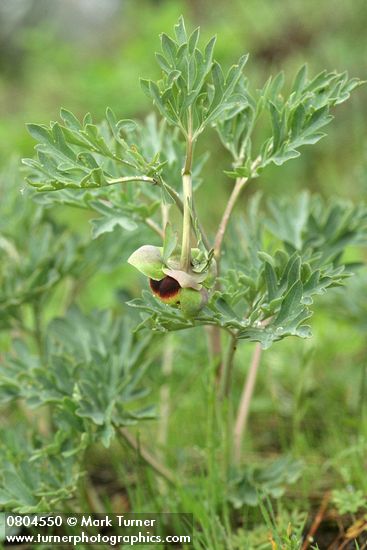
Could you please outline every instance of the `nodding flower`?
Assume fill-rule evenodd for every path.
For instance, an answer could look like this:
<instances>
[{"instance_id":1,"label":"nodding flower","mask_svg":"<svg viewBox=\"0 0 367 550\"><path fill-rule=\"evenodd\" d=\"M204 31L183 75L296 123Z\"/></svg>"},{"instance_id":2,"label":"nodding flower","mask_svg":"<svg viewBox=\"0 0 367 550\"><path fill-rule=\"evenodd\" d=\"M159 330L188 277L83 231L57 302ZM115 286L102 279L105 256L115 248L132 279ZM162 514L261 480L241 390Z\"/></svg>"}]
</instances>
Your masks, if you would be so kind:
<instances>
[{"instance_id":1,"label":"nodding flower","mask_svg":"<svg viewBox=\"0 0 367 550\"><path fill-rule=\"evenodd\" d=\"M179 299L182 288L179 283L174 278L169 276L165 276L162 280L149 279L150 287L153 293L160 299L164 302L168 304L180 304Z\"/></svg>"},{"instance_id":2,"label":"nodding flower","mask_svg":"<svg viewBox=\"0 0 367 550\"><path fill-rule=\"evenodd\" d=\"M175 255L165 263L163 259L163 248L149 245L144 245L137 250L129 257L128 262L149 278L150 287L154 295L160 300L166 304L180 308L184 315L189 316L194 316L204 307L208 300L208 292L204 286L207 280L212 279L212 275L207 270L203 272L197 273L193 271L188 273L180 269L179 262ZM197 249L193 249L193 257L197 256L200 251Z\"/></svg>"}]
</instances>

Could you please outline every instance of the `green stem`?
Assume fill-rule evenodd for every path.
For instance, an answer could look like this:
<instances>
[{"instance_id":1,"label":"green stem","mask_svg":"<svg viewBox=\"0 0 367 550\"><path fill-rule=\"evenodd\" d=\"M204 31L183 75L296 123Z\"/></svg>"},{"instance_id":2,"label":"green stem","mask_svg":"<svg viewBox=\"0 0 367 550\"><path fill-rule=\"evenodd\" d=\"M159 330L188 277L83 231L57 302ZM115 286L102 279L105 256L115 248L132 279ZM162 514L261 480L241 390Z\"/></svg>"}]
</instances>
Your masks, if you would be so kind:
<instances>
[{"instance_id":1,"label":"green stem","mask_svg":"<svg viewBox=\"0 0 367 550\"><path fill-rule=\"evenodd\" d=\"M187 174L183 174L183 190L184 202L183 225L182 239L181 260L181 269L187 272L190 270L191 264L191 217L190 206L192 202L192 188L191 175Z\"/></svg>"},{"instance_id":2,"label":"green stem","mask_svg":"<svg viewBox=\"0 0 367 550\"><path fill-rule=\"evenodd\" d=\"M180 264L182 270L188 272L191 267L191 215L193 198L192 193L192 175L191 175L193 155L192 119L191 107L188 111L188 129L186 145L186 154L185 163L182 174L183 190L183 220L182 243Z\"/></svg>"},{"instance_id":3,"label":"green stem","mask_svg":"<svg viewBox=\"0 0 367 550\"><path fill-rule=\"evenodd\" d=\"M234 360L235 353L237 348L237 334L231 333L230 339L226 356L222 365L221 379L220 396L221 398L228 397L230 393L232 375Z\"/></svg>"},{"instance_id":4,"label":"green stem","mask_svg":"<svg viewBox=\"0 0 367 550\"><path fill-rule=\"evenodd\" d=\"M248 178L237 178L236 182L229 199L224 212L220 223L215 237L214 252L215 258L217 262L217 267L219 272L221 251L222 247L223 240L231 214L239 196L241 192L248 180Z\"/></svg>"},{"instance_id":5,"label":"green stem","mask_svg":"<svg viewBox=\"0 0 367 550\"><path fill-rule=\"evenodd\" d=\"M160 185L163 185L168 193L174 201L180 212L183 216L184 210L184 204L176 190L169 185L160 178ZM212 248L211 244L200 222L198 222L198 228L203 242L205 246L208 251ZM195 215L195 209L192 203L192 214Z\"/></svg>"},{"instance_id":6,"label":"green stem","mask_svg":"<svg viewBox=\"0 0 367 550\"><path fill-rule=\"evenodd\" d=\"M130 176L113 179L106 180L108 186L133 182L143 182L164 187L167 192L171 197L182 214L184 214L184 204L176 190L164 181L163 181L161 177L154 178L146 176ZM199 225L199 230L204 244L208 251L211 247L211 246L207 237L200 223ZM154 230L157 232L157 228L153 228L152 224L148 223L152 228Z\"/></svg>"},{"instance_id":7,"label":"green stem","mask_svg":"<svg viewBox=\"0 0 367 550\"><path fill-rule=\"evenodd\" d=\"M221 252L224 236L234 207L243 189L249 180L256 175L256 169L261 159L257 158L252 164L251 169L251 175L248 177L243 177L237 178L236 182L229 199L225 209L216 234L215 238L214 251L214 255L217 262L217 268L219 274L220 268Z\"/></svg>"},{"instance_id":8,"label":"green stem","mask_svg":"<svg viewBox=\"0 0 367 550\"><path fill-rule=\"evenodd\" d=\"M214 247L214 257L216 261L217 271L217 276L220 276L222 246L224 238L233 210L240 195L243 189L251 178L256 176L256 169L260 161L260 156L251 164L251 172L250 176L246 178L242 177L237 178L235 185L229 198L224 211L215 236ZM221 361L221 353L220 328L216 326L212 330L212 335L211 339L212 345L212 354L217 357L217 381L219 389L220 391L224 383L223 378L226 367L225 360ZM216 290L220 290L221 285L217 278L217 281L215 287Z\"/></svg>"}]
</instances>

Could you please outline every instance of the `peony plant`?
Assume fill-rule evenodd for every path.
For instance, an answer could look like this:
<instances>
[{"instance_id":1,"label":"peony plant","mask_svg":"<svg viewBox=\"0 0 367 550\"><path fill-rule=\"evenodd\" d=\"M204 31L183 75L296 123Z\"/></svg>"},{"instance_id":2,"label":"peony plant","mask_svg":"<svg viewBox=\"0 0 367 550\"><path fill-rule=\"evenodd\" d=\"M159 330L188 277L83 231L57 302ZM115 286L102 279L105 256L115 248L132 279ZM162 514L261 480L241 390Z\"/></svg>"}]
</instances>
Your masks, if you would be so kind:
<instances>
[{"instance_id":1,"label":"peony plant","mask_svg":"<svg viewBox=\"0 0 367 550\"><path fill-rule=\"evenodd\" d=\"M332 119L332 109L346 100L362 82L343 73L323 71L310 79L306 66L301 67L290 86L282 73L269 78L262 88L253 90L245 73L248 56L244 55L226 72L214 57L215 36L202 48L199 28L188 34L182 16L175 27L173 36L161 35L161 51L155 55L161 72L159 80L141 79L141 85L160 116L150 115L144 123L119 118L108 108L105 120L97 126L89 113L81 121L69 111L61 109L61 122L51 122L49 126L29 124L29 131L37 141L37 158L23 160L28 170L27 182L36 190L37 199L45 205L62 203L98 214L91 222L93 239L117 230L138 235L139 247L134 251L129 249L124 259L148 279L141 297L128 303L139 311L142 321L136 329L163 332L183 330L198 326L207 327L219 396L229 396L235 352L241 339L257 343L253 364L244 388L234 432L236 456L240 456L241 442L259 360L259 346L264 349L287 336L310 337L311 331L305 322L311 317L313 298L331 287L341 285L350 272L343 256L346 245L362 243L366 233L366 211L363 205L355 206L337 199L327 201L306 194L270 201L266 208L258 195L253 194L242 217L233 216L234 208L244 189L271 164L279 166L300 156L302 147L314 144L325 136L324 129ZM223 173L233 184L214 235L207 235L195 207L196 191L202 182L201 171L208 154L197 156L197 142L211 127L215 130L232 160ZM224 242L229 226L234 237ZM182 220L177 224L177 212Z\"/></svg>"}]
</instances>

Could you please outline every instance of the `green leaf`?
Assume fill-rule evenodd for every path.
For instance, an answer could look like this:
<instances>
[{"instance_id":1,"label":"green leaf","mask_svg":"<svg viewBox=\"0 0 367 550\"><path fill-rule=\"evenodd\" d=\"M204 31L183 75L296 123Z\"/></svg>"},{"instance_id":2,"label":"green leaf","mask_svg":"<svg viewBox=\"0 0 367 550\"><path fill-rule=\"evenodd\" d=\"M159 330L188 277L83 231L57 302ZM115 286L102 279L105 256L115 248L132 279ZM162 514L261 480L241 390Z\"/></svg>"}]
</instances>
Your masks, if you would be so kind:
<instances>
[{"instance_id":1,"label":"green leaf","mask_svg":"<svg viewBox=\"0 0 367 550\"><path fill-rule=\"evenodd\" d=\"M31 136L38 141L42 143L52 143L52 140L51 135L46 126L29 123L28 125L27 123L27 128Z\"/></svg>"},{"instance_id":2,"label":"green leaf","mask_svg":"<svg viewBox=\"0 0 367 550\"><path fill-rule=\"evenodd\" d=\"M302 299L303 291L302 281L298 280L293 285L289 290L286 295L283 301L281 306L280 311L275 320L276 324L280 325L279 324L287 320L288 316L294 315L295 310L297 313Z\"/></svg>"},{"instance_id":3,"label":"green leaf","mask_svg":"<svg viewBox=\"0 0 367 550\"><path fill-rule=\"evenodd\" d=\"M78 130L82 129L82 125L73 113L63 108L61 108L60 113L60 115L66 126L72 130Z\"/></svg>"},{"instance_id":4,"label":"green leaf","mask_svg":"<svg viewBox=\"0 0 367 550\"><path fill-rule=\"evenodd\" d=\"M101 235L105 233L114 231L115 227L120 227L127 231L133 231L138 227L136 223L129 219L123 216L112 216L105 218L99 218L90 220L92 227L92 238L95 239Z\"/></svg>"},{"instance_id":5,"label":"green leaf","mask_svg":"<svg viewBox=\"0 0 367 550\"><path fill-rule=\"evenodd\" d=\"M251 506L257 506L269 496L276 499L281 497L286 490L287 485L296 483L300 477L305 466L302 461L292 459L291 457L286 456L260 467L256 466L247 466L244 470L233 473L230 482L229 500L235 508L240 508L244 505Z\"/></svg>"},{"instance_id":6,"label":"green leaf","mask_svg":"<svg viewBox=\"0 0 367 550\"><path fill-rule=\"evenodd\" d=\"M270 263L266 261L265 264L265 272L266 282L268 294L268 298L269 302L271 301L277 296L278 292L277 278L274 269Z\"/></svg>"},{"instance_id":7,"label":"green leaf","mask_svg":"<svg viewBox=\"0 0 367 550\"><path fill-rule=\"evenodd\" d=\"M152 160L146 159L139 151L135 145L126 143L132 133L136 138L137 128L136 123L130 119L117 121L115 116L111 109L106 109L106 120L99 126L92 124L90 116L84 117L83 125L77 125L72 114L64 110L62 112L64 118L67 122L67 126L62 126L56 122L51 124L49 129L34 124L29 127L31 134L41 142L36 146L38 161L24 159L23 163L30 169L27 176L27 182L39 191L61 190L67 188L72 189L108 187L111 180L119 181L120 177L146 176L151 177L160 172L164 164L159 159L159 155L155 154ZM126 135L126 140L121 137L122 133ZM125 175L121 170L126 170Z\"/></svg>"},{"instance_id":8,"label":"green leaf","mask_svg":"<svg viewBox=\"0 0 367 550\"><path fill-rule=\"evenodd\" d=\"M200 29L198 26L192 33L188 41L188 49L190 54L192 54L194 53L197 46L200 34Z\"/></svg>"},{"instance_id":9,"label":"green leaf","mask_svg":"<svg viewBox=\"0 0 367 550\"><path fill-rule=\"evenodd\" d=\"M166 72L168 74L171 72L172 68L172 64L169 63L164 56L159 53L155 53L156 59L162 70Z\"/></svg>"},{"instance_id":10,"label":"green leaf","mask_svg":"<svg viewBox=\"0 0 367 550\"><path fill-rule=\"evenodd\" d=\"M298 98L301 93L302 93L306 84L307 80L307 66L305 63L299 70L296 75L292 88L292 92L293 90Z\"/></svg>"},{"instance_id":11,"label":"green leaf","mask_svg":"<svg viewBox=\"0 0 367 550\"><path fill-rule=\"evenodd\" d=\"M172 122L172 118L168 116L158 87L153 81L149 81L149 87L150 93L154 101L154 102L162 116L169 118Z\"/></svg>"},{"instance_id":12,"label":"green leaf","mask_svg":"<svg viewBox=\"0 0 367 550\"><path fill-rule=\"evenodd\" d=\"M212 62L213 55L214 49L216 42L216 36L213 36L208 42L205 48L204 54L205 64L207 68L209 68Z\"/></svg>"},{"instance_id":13,"label":"green leaf","mask_svg":"<svg viewBox=\"0 0 367 550\"><path fill-rule=\"evenodd\" d=\"M248 82L242 81L242 89L252 108L254 115L251 121L244 118L247 114L246 110L239 109L230 119L217 125L223 143L233 156L235 163L235 169L228 173L233 177L245 177L258 175L261 170L271 163L281 165L290 160L296 158L300 155L299 147L317 143L325 134L320 130L328 124L333 118L329 111L332 107L346 100L349 96L349 92L362 83L353 79L349 80L346 73L339 74L335 72L329 73L324 71L311 80L307 79L307 69L304 65L297 73L291 90L288 96L281 94L284 82L284 76L281 72L274 79L270 78L262 89L253 97L245 88ZM257 152L251 152L252 135L255 131L255 127L262 114L266 111L266 106L269 110L271 119L271 132L265 139ZM231 145L227 137L234 138L233 133L237 131L235 144ZM253 166L256 158L256 170L249 170L248 166ZM228 133L232 129L233 134Z\"/></svg>"},{"instance_id":14,"label":"green leaf","mask_svg":"<svg viewBox=\"0 0 367 550\"><path fill-rule=\"evenodd\" d=\"M182 45L186 43L187 41L187 37L184 20L182 16L181 15L178 21L178 25L177 23L174 28L178 44Z\"/></svg>"},{"instance_id":15,"label":"green leaf","mask_svg":"<svg viewBox=\"0 0 367 550\"><path fill-rule=\"evenodd\" d=\"M285 126L284 128L285 120L284 114L278 111L277 107L270 100L269 105L272 120L273 136L273 145L272 152L274 153L278 151L280 146L284 138Z\"/></svg>"},{"instance_id":16,"label":"green leaf","mask_svg":"<svg viewBox=\"0 0 367 550\"><path fill-rule=\"evenodd\" d=\"M243 56L240 60L239 65L231 68L225 80L223 72L218 63L213 63L213 51L215 43L215 37L210 40L203 53L198 47L200 32L198 28L188 37L182 16L175 28L175 40L163 33L161 39L163 55L157 53L157 60L163 71L162 79L158 82L146 81L141 82L145 91L151 95L161 115L171 124L176 126L186 137L189 131L196 137L211 123L218 119L221 114L235 105L234 91L247 57ZM193 119L190 123L194 127L189 130L187 113L190 106Z\"/></svg>"},{"instance_id":17,"label":"green leaf","mask_svg":"<svg viewBox=\"0 0 367 550\"><path fill-rule=\"evenodd\" d=\"M177 50L177 46L173 40L167 35L163 32L161 35L161 43L163 52L170 64L174 64L176 59Z\"/></svg>"},{"instance_id":18,"label":"green leaf","mask_svg":"<svg viewBox=\"0 0 367 550\"><path fill-rule=\"evenodd\" d=\"M148 97L151 97L150 88L150 80L140 78L140 84L143 91Z\"/></svg>"}]
</instances>

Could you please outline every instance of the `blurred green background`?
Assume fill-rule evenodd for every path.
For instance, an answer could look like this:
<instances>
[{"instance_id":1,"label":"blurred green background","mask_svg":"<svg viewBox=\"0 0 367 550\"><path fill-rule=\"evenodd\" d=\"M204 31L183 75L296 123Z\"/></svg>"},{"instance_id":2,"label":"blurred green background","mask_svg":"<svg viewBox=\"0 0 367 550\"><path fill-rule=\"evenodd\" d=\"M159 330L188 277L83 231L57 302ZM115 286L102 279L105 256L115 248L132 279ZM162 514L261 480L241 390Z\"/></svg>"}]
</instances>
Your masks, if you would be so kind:
<instances>
[{"instance_id":1,"label":"blurred green background","mask_svg":"<svg viewBox=\"0 0 367 550\"><path fill-rule=\"evenodd\" d=\"M33 144L24 127L25 122L46 122L57 119L60 105L82 116L89 110L97 120L103 117L107 104L121 117L142 118L150 109L149 100L140 89L139 76L157 78L159 68L154 62L154 51L159 49L158 34L163 31L170 33L180 14L185 16L188 27L201 26L204 38L218 34L216 57L226 66L230 66L244 51L251 54L246 70L254 89L270 75L284 69L289 83L299 66L307 61L311 75L323 69L346 71L352 76L366 79L367 23L367 5L365 0L346 2L335 0L235 0L228 2L221 0L88 0L6 0L0 4L0 160L5 161L14 153L31 155ZM268 193L288 192L305 187L326 194L336 194L360 199L367 192L365 130L367 119L366 106L367 92L363 87L350 101L341 108L328 138L311 151L306 149L301 158L282 167L269 169L262 178L264 190ZM212 148L211 169L207 168L208 185L215 188L217 200L207 204L207 219L220 212L221 196L228 193L231 182L214 175L214 169L227 166L227 161L214 134L207 137Z\"/></svg>"}]
</instances>

